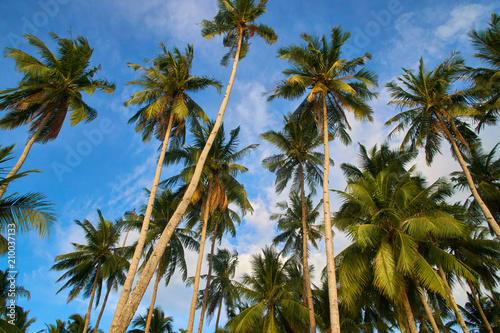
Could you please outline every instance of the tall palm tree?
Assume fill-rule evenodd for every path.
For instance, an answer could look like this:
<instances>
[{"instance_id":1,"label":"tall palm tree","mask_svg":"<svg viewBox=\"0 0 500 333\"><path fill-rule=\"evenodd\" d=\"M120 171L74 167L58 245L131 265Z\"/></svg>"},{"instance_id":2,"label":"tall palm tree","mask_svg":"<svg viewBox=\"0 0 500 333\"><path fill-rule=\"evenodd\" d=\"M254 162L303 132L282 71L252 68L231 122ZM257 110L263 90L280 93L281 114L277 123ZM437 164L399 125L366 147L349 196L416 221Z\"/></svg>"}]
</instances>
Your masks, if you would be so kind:
<instances>
[{"instance_id":1,"label":"tall palm tree","mask_svg":"<svg viewBox=\"0 0 500 333\"><path fill-rule=\"evenodd\" d=\"M83 228L87 244L80 244L72 243L75 252L60 255L55 258L55 263L50 270L62 271L66 271L56 282L66 279L69 280L60 288L59 292L67 288L71 288L68 297L68 302L78 296L82 289L84 289L84 296L90 297L88 309L85 319L83 333L87 333L93 301L96 293L98 282L102 282L103 278L109 276L109 273L118 267L128 266L128 263L124 256L124 249L118 246L120 234L120 230L118 226L104 218L100 210L97 210L98 218L97 227L94 227L88 220L80 221L76 220L75 223Z\"/></svg>"},{"instance_id":2,"label":"tall palm tree","mask_svg":"<svg viewBox=\"0 0 500 333\"><path fill-rule=\"evenodd\" d=\"M274 43L277 39L275 32L268 26L261 24L255 24L255 20L264 13L267 0L261 0L256 4L251 0L218 0L220 10L213 21L203 21L202 35L207 38L212 38L218 35L225 35L224 46L230 47L229 56L235 55L231 74L217 118L209 138L198 160L197 167L182 199L170 222L158 242L154 253L141 275L127 304L119 304L109 331L123 333L130 322L137 308L157 265L159 257L164 250L171 236L190 202L200 179L202 170L211 146L220 127L234 81L237 67L240 57L248 52L250 38L256 34L270 44ZM123 314L123 318L118 318ZM236 48L236 52L232 51Z\"/></svg>"},{"instance_id":3,"label":"tall palm tree","mask_svg":"<svg viewBox=\"0 0 500 333\"><path fill-rule=\"evenodd\" d=\"M460 150L459 146L469 147L468 139L472 134L464 122L458 117L467 117L478 113L470 106L471 98L463 91L452 91L453 84L464 67L464 59L455 53L431 71L427 71L421 58L417 74L412 70L403 69L405 73L399 79L401 86L394 81L386 85L393 99L389 104L394 105L403 111L386 122L387 126L397 121L399 123L391 133L389 137L408 128L402 142L401 146L424 147L426 156L426 160L429 165L433 161L435 154L439 151L441 139L445 138L452 146L454 155L458 160L467 180L467 184L490 226L500 240L500 227L492 214L480 196Z\"/></svg>"},{"instance_id":4,"label":"tall palm tree","mask_svg":"<svg viewBox=\"0 0 500 333\"><path fill-rule=\"evenodd\" d=\"M304 332L307 328L308 310L302 303L300 299L294 298L290 292L289 285L290 281L286 271L287 266L291 264L292 261L283 262L279 253L273 248L265 247L260 254L253 255L251 261L252 274L244 274L242 278L243 285L240 291L244 297L250 302L250 306L243 310L226 324L226 328L233 332L250 332L257 331L273 333L284 332Z\"/></svg>"},{"instance_id":5,"label":"tall palm tree","mask_svg":"<svg viewBox=\"0 0 500 333\"><path fill-rule=\"evenodd\" d=\"M119 318L120 312L125 305L130 293L144 245L147 233L162 169L164 156L175 124L176 128L175 134L183 134L185 129L185 122L188 116L198 116L206 118L202 108L187 94L213 86L220 92L220 84L217 80L206 77L198 77L191 74L193 55L193 49L191 45L186 46L184 54L176 47L173 52L167 51L164 45L160 44L163 52L151 61L152 65L148 68L135 64L128 65L136 70L140 70L144 73L139 79L128 82L128 84L137 85L145 89L132 95L131 99L124 105L138 105L142 106L129 122L136 122L136 132L142 132L143 141L149 141L153 135L162 142L162 145L148 202L142 226L139 237L119 300L112 324Z\"/></svg>"},{"instance_id":6,"label":"tall palm tree","mask_svg":"<svg viewBox=\"0 0 500 333\"><path fill-rule=\"evenodd\" d=\"M173 333L173 328L172 324L173 322L173 317L169 316L165 316L165 314L160 308L156 307L152 313L153 313L151 324L150 333ZM128 333L142 333L146 332L145 327L146 329L147 323L147 318L140 315L131 323L135 327L140 327L128 331ZM148 313L150 312L148 308Z\"/></svg>"},{"instance_id":7,"label":"tall palm tree","mask_svg":"<svg viewBox=\"0 0 500 333\"><path fill-rule=\"evenodd\" d=\"M42 59L38 59L18 49L6 48L6 56L14 59L16 63L16 70L25 75L17 87L0 91L0 110L8 111L6 115L0 119L0 128L11 129L30 123L29 131L31 135L19 159L6 178L14 176L22 166L32 146L36 142L45 143L57 137L69 110L70 122L72 126L82 121L91 122L97 115L97 111L85 103L82 98L82 92L92 94L97 88L105 93L112 93L115 89L115 84L102 79L94 79L94 75L99 71L100 66L89 68L91 58L93 51L85 37L79 36L75 39L62 38L53 33L49 34L59 45L57 55L53 54L50 50L41 40L30 34L24 35L29 44L36 48ZM7 184L1 184L0 189L0 200L6 191Z\"/></svg>"},{"instance_id":8,"label":"tall palm tree","mask_svg":"<svg viewBox=\"0 0 500 333\"><path fill-rule=\"evenodd\" d=\"M239 135L239 127L231 131L227 143L223 124L219 129L202 170L202 178L192 198L192 203L202 202L201 214L202 226L201 239L193 290L193 294L187 331L192 332L200 279L202 262L208 225L209 216L218 209L222 211L226 210L230 201L238 206L244 215L247 211L254 212L247 198L244 186L237 181L235 177L240 173L244 173L248 171L247 167L234 163L240 160L259 145L252 144L238 151ZM200 153L207 143L215 122L210 121L207 127L203 127L197 122L193 123L192 132L194 136L194 142L187 147L169 150L165 157L165 163L170 164L181 161L185 167L179 174L170 178L166 181L166 185L173 185L180 181L188 185L196 169ZM199 326L203 325L203 310ZM187 185L181 187L181 191L185 191ZM210 282L207 277L207 286ZM217 235L216 229L213 235Z\"/></svg>"},{"instance_id":9,"label":"tall palm tree","mask_svg":"<svg viewBox=\"0 0 500 333\"><path fill-rule=\"evenodd\" d=\"M319 129L323 134L324 156L323 183L323 200L325 227L325 235L331 316L332 332L339 333L340 329L333 248L333 240L330 217L329 184L330 154L328 145L331 129L346 143L351 139L345 131L349 126L344 110L351 110L357 119L371 119L372 108L365 102L377 95L368 89L378 83L376 75L364 67L366 59L371 57L367 52L364 57L347 60L342 58L341 48L350 36L350 32L345 32L339 27L332 27L330 41L324 36L320 38L314 35L303 33L300 37L305 41L306 46L291 46L278 49L280 58L288 60L292 67L283 72L288 78L278 83L269 100L279 96L287 99L295 99L300 98L306 94L307 96L302 105L310 105Z\"/></svg>"},{"instance_id":10,"label":"tall palm tree","mask_svg":"<svg viewBox=\"0 0 500 333\"><path fill-rule=\"evenodd\" d=\"M428 257L420 253L422 244L430 239L462 236L466 226L444 210L439 204L450 195L450 188L440 180L429 186L425 186L422 179L412 177L413 167L403 176L387 168L374 177L366 172L358 180L348 180L347 190L336 192L345 200L333 219L335 224L349 235L354 242L340 253L339 281L342 287L342 296L348 305L358 299L365 288L371 284L397 307L403 309L405 321L399 324L408 327L412 333L418 332L409 299L410 287L413 280L430 290L446 296L445 283L433 268L433 264L442 265L446 260L446 267L451 268L460 275L475 279L469 269L458 260L438 247L428 243L435 261L428 263Z\"/></svg>"}]
</instances>

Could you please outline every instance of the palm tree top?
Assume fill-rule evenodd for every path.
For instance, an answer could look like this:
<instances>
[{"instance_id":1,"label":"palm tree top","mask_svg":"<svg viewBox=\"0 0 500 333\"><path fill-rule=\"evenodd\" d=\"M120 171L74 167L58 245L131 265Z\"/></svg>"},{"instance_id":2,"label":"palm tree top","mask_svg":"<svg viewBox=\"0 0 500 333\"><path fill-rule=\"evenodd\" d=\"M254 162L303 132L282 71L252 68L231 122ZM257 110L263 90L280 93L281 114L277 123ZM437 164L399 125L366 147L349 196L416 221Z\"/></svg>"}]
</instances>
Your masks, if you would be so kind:
<instances>
[{"instance_id":1,"label":"palm tree top","mask_svg":"<svg viewBox=\"0 0 500 333\"><path fill-rule=\"evenodd\" d=\"M218 0L218 8L220 9L212 21L206 20L201 21L202 28L201 32L203 37L209 39L219 35L224 35L223 46L231 48L221 61L222 65L226 66L230 58L235 56L240 35L242 39L242 45L240 53L240 59L244 57L248 51L249 45L249 39L256 34L270 44L277 42L277 36L272 28L264 24L256 24L254 21L267 11L265 8L268 0L260 0L256 5L254 0Z\"/></svg>"}]
</instances>

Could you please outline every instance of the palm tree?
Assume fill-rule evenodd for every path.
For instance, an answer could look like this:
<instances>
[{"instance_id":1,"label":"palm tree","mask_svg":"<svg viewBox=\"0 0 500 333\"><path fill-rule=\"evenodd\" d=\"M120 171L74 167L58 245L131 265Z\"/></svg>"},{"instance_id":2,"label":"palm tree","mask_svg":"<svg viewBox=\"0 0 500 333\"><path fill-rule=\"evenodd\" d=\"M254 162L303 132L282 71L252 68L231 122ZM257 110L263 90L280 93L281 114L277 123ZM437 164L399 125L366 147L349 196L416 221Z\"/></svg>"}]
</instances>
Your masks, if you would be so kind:
<instances>
[{"instance_id":1,"label":"palm tree","mask_svg":"<svg viewBox=\"0 0 500 333\"><path fill-rule=\"evenodd\" d=\"M44 331L48 333L70 333L70 332L66 327L66 322L60 319L56 319L56 324L45 324L47 328Z\"/></svg>"},{"instance_id":2,"label":"palm tree","mask_svg":"<svg viewBox=\"0 0 500 333\"><path fill-rule=\"evenodd\" d=\"M367 58L371 57L367 52L364 57L356 58L351 60L341 59L341 48L350 36L350 32L344 33L339 25L338 27L332 27L331 37L329 43L324 35L321 39L317 36L304 33L300 36L308 46L291 46L278 49L281 60L286 58L292 67L282 72L288 77L278 84L269 100L279 96L288 99L297 99L307 93L307 97L302 104L313 113L319 129L323 136L324 154L323 185L323 201L325 225L325 237L330 298L330 310L332 326L332 332L339 333L340 329L333 248L333 237L331 229L329 193L329 180L330 156L328 143L331 129L345 144L351 140L345 130L350 127L345 114L346 109L352 111L357 119L371 119L372 108L365 102L376 96L368 87L376 85L377 79L376 75L363 67Z\"/></svg>"},{"instance_id":3,"label":"palm tree","mask_svg":"<svg viewBox=\"0 0 500 333\"><path fill-rule=\"evenodd\" d=\"M69 317L68 326L67 331L68 329L68 333L81 333L85 332L86 328L85 318L83 317L79 314L74 314ZM97 327L94 331L100 333L105 333L101 330L97 330ZM92 331L94 330L89 324L88 329L88 331Z\"/></svg>"},{"instance_id":4,"label":"palm tree","mask_svg":"<svg viewBox=\"0 0 500 333\"><path fill-rule=\"evenodd\" d=\"M75 39L61 38L53 33L49 33L59 46L57 55L53 54L41 40L30 34L24 35L28 42L37 49L42 59L38 59L18 49L6 48L6 56L14 59L16 63L16 70L25 75L17 87L0 91L0 110L8 111L6 115L0 119L0 128L11 129L30 123L30 137L18 161L9 173L6 178L16 175L23 164L32 146L36 142L45 143L56 138L66 118L66 114L70 111L70 122L72 126L82 121L91 122L97 115L97 111L85 103L82 98L82 92L92 94L97 88L105 93L112 93L115 89L115 84L102 79L93 79L94 75L99 71L100 66L89 68L91 58L93 51L85 37L79 36ZM6 191L7 184L1 184L0 189L0 200Z\"/></svg>"},{"instance_id":5,"label":"palm tree","mask_svg":"<svg viewBox=\"0 0 500 333\"><path fill-rule=\"evenodd\" d=\"M248 172L247 168L235 163L244 157L259 145L252 144L238 151L239 127L231 131L227 143L223 124L221 127L216 136L202 171L202 178L192 198L193 203L202 201L201 215L202 227L199 252L194 284L189 321L187 331L191 332L193 328L202 262L208 225L209 216L217 210L223 211L227 209L229 201L238 206L244 215L247 211L254 212L247 198L244 186L237 181L235 177L240 173ZM166 185L173 185L182 180L185 185L189 183L197 164L200 153L208 142L210 134L215 123L210 121L205 129L198 123L194 122L192 130L194 137L193 143L187 147L168 151L165 157L165 163L170 164L181 161L185 167L179 174L170 178L166 181ZM210 275L211 266L209 261L209 274L207 278L207 287L210 283ZM204 312L202 308L202 314L199 327L202 327ZM214 245L218 230L214 230ZM181 192L185 191L186 185L180 188Z\"/></svg>"},{"instance_id":6,"label":"palm tree","mask_svg":"<svg viewBox=\"0 0 500 333\"><path fill-rule=\"evenodd\" d=\"M388 136L409 128L400 146L405 147L409 145L413 148L424 147L427 164L431 163L435 154L439 151L441 139L444 137L452 146L454 154L458 161L466 177L468 186L486 218L488 223L500 240L500 227L479 194L460 150L459 145L469 148L468 139L472 134L465 124L458 118L470 116L477 113L475 109L469 106L471 97L462 91L452 92L452 85L463 68L464 59L454 52L449 58L439 65L433 71L427 72L422 58L417 73L412 70L403 69L405 73L398 79L402 85L392 82L386 85L393 99L389 104L394 105L403 111L387 121L386 126L396 122L400 122Z\"/></svg>"},{"instance_id":7,"label":"palm tree","mask_svg":"<svg viewBox=\"0 0 500 333\"><path fill-rule=\"evenodd\" d=\"M471 39L474 46L477 52L474 56L479 59L490 68L476 68L469 71L469 73L474 82L474 89L483 99L478 106L482 113L479 117L478 131L484 124L495 124L499 114L500 100L500 95L499 90L500 82L498 77L500 72L500 18L497 13L492 13L488 28L484 30L472 30L468 35Z\"/></svg>"},{"instance_id":8,"label":"palm tree","mask_svg":"<svg viewBox=\"0 0 500 333\"><path fill-rule=\"evenodd\" d=\"M52 203L45 200L46 196L37 192L31 192L23 195L14 194L0 200L0 229L7 232L7 237L0 234L0 255L4 255L8 250L8 235L15 233L36 230L41 237L48 235L50 227L56 220L56 216L52 208ZM13 157L10 156L14 145L4 147L0 147L0 166L4 163ZM31 172L35 172L38 170L32 170L23 172L4 178L0 175L0 187L7 184L11 181L25 176ZM3 173L4 168L0 167L0 173Z\"/></svg>"},{"instance_id":9,"label":"palm tree","mask_svg":"<svg viewBox=\"0 0 500 333\"><path fill-rule=\"evenodd\" d=\"M257 331L273 333L284 332L303 332L307 330L308 310L299 299L294 298L290 292L289 286L290 282L286 270L287 266L293 262L290 261L283 262L279 253L273 248L265 247L260 254L253 255L251 261L252 273L243 275L243 285L239 292L250 302L250 306L243 310L226 324L226 329L232 332L239 332L243 333Z\"/></svg>"},{"instance_id":10,"label":"palm tree","mask_svg":"<svg viewBox=\"0 0 500 333\"><path fill-rule=\"evenodd\" d=\"M277 39L275 32L269 27L262 24L256 25L255 20L264 13L267 0L261 0L256 4L251 0L218 0L219 6L219 11L213 21L203 21L202 35L207 38L212 38L218 35L225 35L224 46L230 47L229 56L234 55L234 61L230 78L215 122L206 145L202 151L188 187L170 222L158 242L154 254L148 262L131 295L127 304L119 303L109 331L113 333L123 333L130 322L153 275L158 263L158 259L165 249L170 238L185 212L198 185L203 167L214 139L220 127L234 81L237 67L240 57L248 52L249 46L249 39L256 34L270 44L274 43ZM236 52L232 51L236 48Z\"/></svg>"},{"instance_id":11,"label":"palm tree","mask_svg":"<svg viewBox=\"0 0 500 333\"><path fill-rule=\"evenodd\" d=\"M6 310L6 307L11 304L7 304L7 300L13 298L8 294L15 293L15 298L20 297L24 297L30 300L30 292L26 290L23 286L16 285L14 292L10 287L12 280L16 280L18 273L14 273L7 269L4 271L0 270L0 311L5 314Z\"/></svg>"},{"instance_id":12,"label":"palm tree","mask_svg":"<svg viewBox=\"0 0 500 333\"><path fill-rule=\"evenodd\" d=\"M57 256L51 270L66 271L56 282L66 279L69 280L60 288L59 292L67 288L71 288L68 297L68 303L79 295L82 289L85 289L84 296L90 297L88 309L85 319L83 333L87 333L92 305L96 293L98 282L102 282L103 278L107 276L118 267L128 266L128 263L124 256L124 248L117 247L120 235L119 227L104 218L100 210L98 210L98 219L97 228L92 225L88 220L80 221L76 220L75 223L84 229L87 245L72 243L76 251L70 253Z\"/></svg>"},{"instance_id":13,"label":"palm tree","mask_svg":"<svg viewBox=\"0 0 500 333\"><path fill-rule=\"evenodd\" d=\"M211 86L215 87L220 94L220 82L212 78L192 76L191 72L193 57L193 49L190 44L186 48L183 55L177 47L173 52L167 51L164 45L160 44L163 53L151 61L152 67L148 68L135 64L128 65L136 70L141 70L144 74L138 79L127 82L128 84L137 85L145 89L132 95L131 99L124 105L138 105L142 106L129 122L136 122L136 132L142 132L143 141L149 141L153 135L162 142L162 145L150 194L139 237L119 300L113 322L119 318L120 312L127 301L142 253L147 233L162 169L164 156L175 124L176 129L173 134L178 134L182 137L185 130L185 123L187 118L197 116L207 119L200 106L192 100L188 93L199 91Z\"/></svg>"},{"instance_id":14,"label":"palm tree","mask_svg":"<svg viewBox=\"0 0 500 333\"><path fill-rule=\"evenodd\" d=\"M443 261L458 274L474 280L474 276L464 264L427 240L451 237L462 237L466 226L442 208L440 203L451 194L448 186L440 180L427 187L421 178L412 177L413 167L406 174L402 175L389 169L382 170L376 177L365 171L361 178L355 180L349 179L346 191L336 191L345 200L334 218L335 224L349 235L354 242L338 255L340 261L339 276L343 298L347 305L353 304L367 286L371 284L398 308L403 308L405 315L405 322L400 322L401 326L408 326L412 333L418 332L408 296L412 281L416 281L427 289L445 296L445 283L432 265L443 265ZM426 241L431 254L423 255L420 251ZM434 259L431 264L428 260L431 255Z\"/></svg>"},{"instance_id":15,"label":"palm tree","mask_svg":"<svg viewBox=\"0 0 500 333\"><path fill-rule=\"evenodd\" d=\"M29 327L30 326L36 321L36 317L29 318L29 316L30 310L24 311L23 307L16 306L15 309L15 327L17 327L21 333L26 333Z\"/></svg>"},{"instance_id":16,"label":"palm tree","mask_svg":"<svg viewBox=\"0 0 500 333\"><path fill-rule=\"evenodd\" d=\"M165 314L160 308L156 307L153 312L151 323L150 333L173 333L173 328L172 324L173 322L173 317L169 316L165 316ZM147 321L146 317L140 315L131 323L135 327L140 327L135 329L129 330L128 333L142 333L146 332ZM149 309L146 311L149 313ZM139 329L143 327L145 329Z\"/></svg>"}]
</instances>

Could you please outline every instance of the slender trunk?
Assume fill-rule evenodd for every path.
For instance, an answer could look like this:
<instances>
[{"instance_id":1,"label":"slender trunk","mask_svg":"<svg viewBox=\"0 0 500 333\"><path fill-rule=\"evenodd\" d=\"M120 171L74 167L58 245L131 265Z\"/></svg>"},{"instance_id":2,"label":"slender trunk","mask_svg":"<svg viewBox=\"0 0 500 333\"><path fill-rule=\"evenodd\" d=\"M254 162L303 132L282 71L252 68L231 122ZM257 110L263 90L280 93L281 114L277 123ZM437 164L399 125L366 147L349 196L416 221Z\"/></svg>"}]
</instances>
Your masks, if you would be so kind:
<instances>
[{"instance_id":1,"label":"slender trunk","mask_svg":"<svg viewBox=\"0 0 500 333\"><path fill-rule=\"evenodd\" d=\"M330 165L329 144L329 137L328 122L326 104L326 96L323 92L322 96L323 120L324 152L324 162L323 185L323 202L324 212L325 232L325 236L327 263L327 268L329 295L330 319L331 323L332 333L340 333L340 324L338 304L337 289L334 258L332 228L330 216L329 189L329 169Z\"/></svg>"},{"instance_id":2,"label":"slender trunk","mask_svg":"<svg viewBox=\"0 0 500 333\"><path fill-rule=\"evenodd\" d=\"M98 278L99 278L101 264L98 264L92 290L88 309L87 313L85 317L84 326L82 333L87 333L88 326L89 326L91 311L92 309L92 305L94 298L96 290Z\"/></svg>"},{"instance_id":3,"label":"slender trunk","mask_svg":"<svg viewBox=\"0 0 500 333\"><path fill-rule=\"evenodd\" d=\"M35 133L31 137L26 144L22 153L18 160L12 169L7 175L5 179L15 176L25 161L29 153L32 146L35 142L44 128L47 123L52 115L52 112L46 116ZM0 199L2 198L6 191L8 184L7 183L0 186Z\"/></svg>"},{"instance_id":4,"label":"slender trunk","mask_svg":"<svg viewBox=\"0 0 500 333\"><path fill-rule=\"evenodd\" d=\"M425 311L427 315L433 331L436 333L439 333L439 329L436 322L433 314L430 308L424 293L423 289L419 286L417 286L417 290L422 302L424 306Z\"/></svg>"},{"instance_id":5,"label":"slender trunk","mask_svg":"<svg viewBox=\"0 0 500 333\"><path fill-rule=\"evenodd\" d=\"M212 187L211 181L209 181L209 185L208 194L204 205L203 218L202 233L201 235L199 252L196 269L196 272L194 281L193 294L190 309L190 314L188 324L187 333L192 333L194 324L196 305L198 297L199 286L204 250L208 221L210 206L210 195Z\"/></svg>"},{"instance_id":6,"label":"slender trunk","mask_svg":"<svg viewBox=\"0 0 500 333\"><path fill-rule=\"evenodd\" d=\"M306 286L307 300L307 304L309 313L310 333L316 333L316 325L312 293L309 268L308 261L308 251L307 246L308 242L307 221L306 203L305 199L304 186L304 172L303 168L302 161L299 161L299 165L300 179L301 183L300 186L300 190L302 210L302 246L303 266L304 282Z\"/></svg>"},{"instance_id":7,"label":"slender trunk","mask_svg":"<svg viewBox=\"0 0 500 333\"><path fill-rule=\"evenodd\" d=\"M459 323L464 333L469 333L464 320L460 312L457 304L452 294L451 288L450 287L447 281L446 276L441 266L438 266L438 271L444 283L445 288L448 295L448 299L449 299L451 303L453 308L452 308L456 315L457 320Z\"/></svg>"},{"instance_id":8,"label":"slender trunk","mask_svg":"<svg viewBox=\"0 0 500 333\"><path fill-rule=\"evenodd\" d=\"M123 241L122 247L125 247L126 241L128 237L128 235L131 229L131 227L129 227L126 233L125 237Z\"/></svg>"},{"instance_id":9,"label":"slender trunk","mask_svg":"<svg viewBox=\"0 0 500 333\"><path fill-rule=\"evenodd\" d=\"M118 321L125 306L129 296L141 256L149 226L150 219L157 190L161 174L163 163L171 132L173 125L173 113L171 113L168 125L163 142L156 169L155 175L148 202L142 226L135 250L133 255L121 293L114 316L112 321L111 326L120 325ZM155 268L158 266L155 263Z\"/></svg>"},{"instance_id":10,"label":"slender trunk","mask_svg":"<svg viewBox=\"0 0 500 333\"><path fill-rule=\"evenodd\" d=\"M401 293L401 300L402 300L406 316L408 326L411 333L418 333L417 327L416 326L414 317L408 298L407 293L405 289L403 289Z\"/></svg>"},{"instance_id":11,"label":"slender trunk","mask_svg":"<svg viewBox=\"0 0 500 333\"><path fill-rule=\"evenodd\" d=\"M154 286L152 298L149 310L145 328L144 333L149 333L152 318L154 310L157 293L159 282L161 278L161 272L162 268L161 266L163 261L163 257L161 257L159 262Z\"/></svg>"},{"instance_id":12,"label":"slender trunk","mask_svg":"<svg viewBox=\"0 0 500 333\"><path fill-rule=\"evenodd\" d=\"M471 191L474 198L478 204L484 215L489 225L500 241L500 227L489 209L480 196L475 185L469 170L463 157L451 133L446 126L440 114L436 113L442 127L446 134L448 141L451 143L456 156L467 180L468 185Z\"/></svg>"},{"instance_id":13,"label":"slender trunk","mask_svg":"<svg viewBox=\"0 0 500 333\"><path fill-rule=\"evenodd\" d=\"M238 27L238 45L230 79L215 123L211 133L197 163L193 176L183 197L168 224L157 243L155 248L132 292L124 307L122 305L116 310L121 312L120 318L112 323L109 332L114 333L124 333L130 323L151 279L160 256L162 255L174 231L181 219L200 180L201 172L216 135L220 127L234 81L240 53L242 40L242 29Z\"/></svg>"},{"instance_id":14,"label":"slender trunk","mask_svg":"<svg viewBox=\"0 0 500 333\"><path fill-rule=\"evenodd\" d=\"M204 320L205 313L207 305L208 297L208 292L211 281L212 268L212 264L214 252L215 244L217 236L218 221L215 221L214 233L209 260L208 272L205 290L202 305L200 316L200 319L198 329L198 333L201 333L202 331Z\"/></svg>"},{"instance_id":15,"label":"slender trunk","mask_svg":"<svg viewBox=\"0 0 500 333\"><path fill-rule=\"evenodd\" d=\"M470 280L466 279L474 299L481 316L483 322L487 328L487 329L489 333L493 333L492 327L491 326L482 308L481 303L477 295L476 290L473 286Z\"/></svg>"},{"instance_id":16,"label":"slender trunk","mask_svg":"<svg viewBox=\"0 0 500 333\"><path fill-rule=\"evenodd\" d=\"M95 326L93 333L97 333L99 326L104 310L107 303L108 297L112 288L111 285L108 285L107 292L106 292L102 307L97 320Z\"/></svg>"},{"instance_id":17,"label":"slender trunk","mask_svg":"<svg viewBox=\"0 0 500 333\"><path fill-rule=\"evenodd\" d=\"M222 289L219 302L218 311L215 327L215 333L217 333L219 321L221 312L223 297L223 292L224 292Z\"/></svg>"}]
</instances>

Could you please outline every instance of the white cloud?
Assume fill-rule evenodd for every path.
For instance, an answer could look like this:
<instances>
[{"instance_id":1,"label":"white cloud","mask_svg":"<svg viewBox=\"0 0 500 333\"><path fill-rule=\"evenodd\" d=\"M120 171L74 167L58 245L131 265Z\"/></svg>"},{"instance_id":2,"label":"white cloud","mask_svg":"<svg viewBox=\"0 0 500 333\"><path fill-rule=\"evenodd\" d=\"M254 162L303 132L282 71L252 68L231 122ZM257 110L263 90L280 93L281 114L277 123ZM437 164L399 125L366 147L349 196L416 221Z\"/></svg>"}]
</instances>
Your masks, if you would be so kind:
<instances>
[{"instance_id":1,"label":"white cloud","mask_svg":"<svg viewBox=\"0 0 500 333\"><path fill-rule=\"evenodd\" d=\"M478 22L482 22L487 15L491 10L493 6L485 6L478 4L472 4L468 5L464 5L458 6L451 11L447 22L439 26L435 31L435 36L443 41L448 41L453 40L457 36L465 38L466 33L470 31Z\"/></svg>"}]
</instances>

